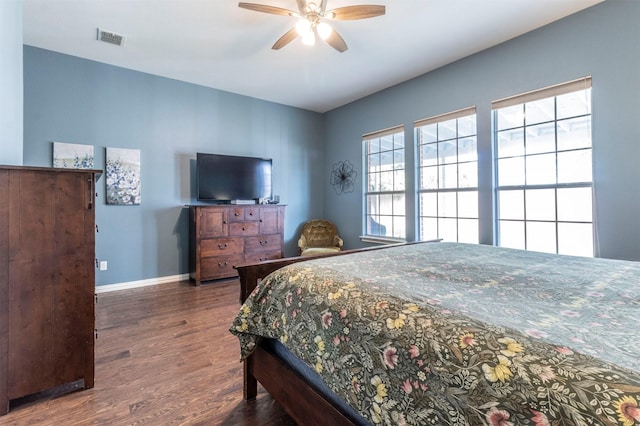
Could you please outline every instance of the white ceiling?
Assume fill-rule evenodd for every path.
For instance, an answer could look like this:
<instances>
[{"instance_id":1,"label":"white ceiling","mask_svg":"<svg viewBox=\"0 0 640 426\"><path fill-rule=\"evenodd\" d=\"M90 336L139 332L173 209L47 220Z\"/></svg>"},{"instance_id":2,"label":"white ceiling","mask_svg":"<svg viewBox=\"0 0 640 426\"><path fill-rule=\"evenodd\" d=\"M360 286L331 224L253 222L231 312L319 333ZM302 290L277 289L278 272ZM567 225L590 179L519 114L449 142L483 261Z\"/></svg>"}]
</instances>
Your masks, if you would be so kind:
<instances>
[{"instance_id":1,"label":"white ceiling","mask_svg":"<svg viewBox=\"0 0 640 426\"><path fill-rule=\"evenodd\" d=\"M359 4L380 4L386 6L386 15L360 21L331 21L332 25L344 38L350 49L341 54L322 42L312 47L302 45L299 38L278 51L270 49L274 42L295 24L295 18L261 13L238 8L236 0L24 0L24 44L283 104L319 112L327 111L417 76L591 6L604 0L328 0L328 9ZM119 47L95 40L97 27L125 35L124 45ZM252 0L256 3L297 10L296 0Z\"/></svg>"}]
</instances>

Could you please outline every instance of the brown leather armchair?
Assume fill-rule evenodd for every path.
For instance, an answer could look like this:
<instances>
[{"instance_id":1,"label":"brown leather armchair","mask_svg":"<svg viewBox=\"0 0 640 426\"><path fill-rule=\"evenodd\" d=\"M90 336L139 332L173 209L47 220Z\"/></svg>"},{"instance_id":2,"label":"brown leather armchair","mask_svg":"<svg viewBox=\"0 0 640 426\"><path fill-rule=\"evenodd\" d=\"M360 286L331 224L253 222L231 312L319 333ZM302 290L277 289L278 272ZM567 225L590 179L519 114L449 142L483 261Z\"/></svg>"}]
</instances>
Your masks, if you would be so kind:
<instances>
[{"instance_id":1,"label":"brown leather armchair","mask_svg":"<svg viewBox=\"0 0 640 426\"><path fill-rule=\"evenodd\" d=\"M298 244L301 256L305 256L337 252L342 251L343 241L339 236L335 225L328 221L320 219L315 219L307 222L303 227Z\"/></svg>"}]
</instances>

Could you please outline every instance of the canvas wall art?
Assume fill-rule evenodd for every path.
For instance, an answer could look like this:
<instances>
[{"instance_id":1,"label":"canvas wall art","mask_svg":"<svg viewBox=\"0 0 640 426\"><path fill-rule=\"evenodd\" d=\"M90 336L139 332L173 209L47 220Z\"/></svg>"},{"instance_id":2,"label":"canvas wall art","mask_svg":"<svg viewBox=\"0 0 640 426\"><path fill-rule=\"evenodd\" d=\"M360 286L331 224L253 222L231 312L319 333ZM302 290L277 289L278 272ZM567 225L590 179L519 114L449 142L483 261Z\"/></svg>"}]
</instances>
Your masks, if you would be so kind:
<instances>
[{"instance_id":1,"label":"canvas wall art","mask_svg":"<svg viewBox=\"0 0 640 426\"><path fill-rule=\"evenodd\" d=\"M94 169L94 147L90 145L66 143L60 142L53 142L53 168L60 168L83 169Z\"/></svg>"},{"instance_id":2,"label":"canvas wall art","mask_svg":"<svg viewBox=\"0 0 640 426\"><path fill-rule=\"evenodd\" d=\"M136 149L114 148L106 148L106 203L113 205L139 205L141 202L141 173L140 150Z\"/></svg>"}]
</instances>

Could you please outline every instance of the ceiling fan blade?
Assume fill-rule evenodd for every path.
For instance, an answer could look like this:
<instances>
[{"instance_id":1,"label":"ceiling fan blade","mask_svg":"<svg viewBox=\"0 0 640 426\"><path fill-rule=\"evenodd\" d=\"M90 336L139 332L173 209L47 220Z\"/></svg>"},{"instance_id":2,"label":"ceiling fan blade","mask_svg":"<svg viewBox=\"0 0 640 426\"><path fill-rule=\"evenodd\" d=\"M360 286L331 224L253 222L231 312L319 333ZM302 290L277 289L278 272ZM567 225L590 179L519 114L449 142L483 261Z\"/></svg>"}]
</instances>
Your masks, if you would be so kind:
<instances>
[{"instance_id":1,"label":"ceiling fan blade","mask_svg":"<svg viewBox=\"0 0 640 426\"><path fill-rule=\"evenodd\" d=\"M277 50L280 49L288 44L292 41L297 37L297 33L295 27L294 27L283 35L280 39L278 39L274 45L272 47L273 50Z\"/></svg>"},{"instance_id":2,"label":"ceiling fan blade","mask_svg":"<svg viewBox=\"0 0 640 426\"><path fill-rule=\"evenodd\" d=\"M327 39L326 42L335 49L342 53L348 49L346 43L342 37L334 30L333 30Z\"/></svg>"},{"instance_id":3,"label":"ceiling fan blade","mask_svg":"<svg viewBox=\"0 0 640 426\"><path fill-rule=\"evenodd\" d=\"M271 6L259 4L251 3L239 2L238 7L254 11L272 14L287 16L296 16L297 12L282 8Z\"/></svg>"},{"instance_id":4,"label":"ceiling fan blade","mask_svg":"<svg viewBox=\"0 0 640 426\"><path fill-rule=\"evenodd\" d=\"M301 16L305 14L304 10L307 5L306 2L306 0L297 0L298 9Z\"/></svg>"},{"instance_id":5,"label":"ceiling fan blade","mask_svg":"<svg viewBox=\"0 0 640 426\"><path fill-rule=\"evenodd\" d=\"M338 20L354 20L370 18L386 14L386 10L385 6L377 5L357 5L355 6L350 6L342 7L328 11L324 14L326 18Z\"/></svg>"}]
</instances>

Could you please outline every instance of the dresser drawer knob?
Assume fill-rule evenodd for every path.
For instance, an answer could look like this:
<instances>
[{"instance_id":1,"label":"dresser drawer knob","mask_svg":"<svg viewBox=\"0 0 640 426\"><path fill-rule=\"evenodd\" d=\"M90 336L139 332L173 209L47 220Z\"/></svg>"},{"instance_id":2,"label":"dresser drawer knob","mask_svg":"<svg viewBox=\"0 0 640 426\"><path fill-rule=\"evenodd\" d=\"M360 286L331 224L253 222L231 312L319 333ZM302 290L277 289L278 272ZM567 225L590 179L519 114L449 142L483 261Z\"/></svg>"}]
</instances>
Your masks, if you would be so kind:
<instances>
[{"instance_id":1,"label":"dresser drawer knob","mask_svg":"<svg viewBox=\"0 0 640 426\"><path fill-rule=\"evenodd\" d=\"M268 240L262 240L259 242L261 246L267 245L268 244Z\"/></svg>"},{"instance_id":2,"label":"dresser drawer knob","mask_svg":"<svg viewBox=\"0 0 640 426\"><path fill-rule=\"evenodd\" d=\"M239 212L234 212L234 216L237 216L235 217L239 216Z\"/></svg>"},{"instance_id":3,"label":"dresser drawer knob","mask_svg":"<svg viewBox=\"0 0 640 426\"><path fill-rule=\"evenodd\" d=\"M227 248L228 246L228 244L226 243L222 244L218 244L218 248L221 249Z\"/></svg>"},{"instance_id":4,"label":"dresser drawer knob","mask_svg":"<svg viewBox=\"0 0 640 426\"><path fill-rule=\"evenodd\" d=\"M226 262L219 262L218 264L219 268L224 268L229 264Z\"/></svg>"}]
</instances>

